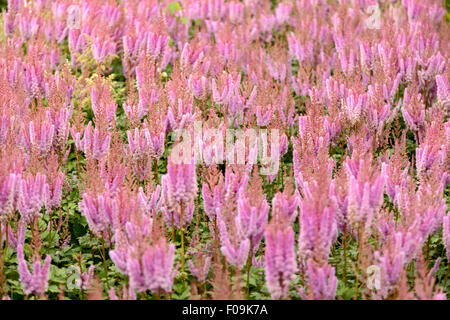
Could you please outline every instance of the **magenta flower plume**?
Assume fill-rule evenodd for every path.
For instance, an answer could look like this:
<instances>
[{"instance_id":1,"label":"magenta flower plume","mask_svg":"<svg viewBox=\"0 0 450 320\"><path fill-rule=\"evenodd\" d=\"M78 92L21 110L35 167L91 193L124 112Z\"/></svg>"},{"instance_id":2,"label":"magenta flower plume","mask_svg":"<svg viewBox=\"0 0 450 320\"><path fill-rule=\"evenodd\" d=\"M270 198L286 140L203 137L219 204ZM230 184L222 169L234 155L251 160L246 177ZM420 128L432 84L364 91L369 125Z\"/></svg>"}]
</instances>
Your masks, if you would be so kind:
<instances>
[{"instance_id":1,"label":"magenta flower plume","mask_svg":"<svg viewBox=\"0 0 450 320\"><path fill-rule=\"evenodd\" d=\"M51 122L54 128L53 145L56 148L62 150L67 142L69 133L70 124L70 120L72 113L73 106L71 104L70 109L66 108L62 108L59 110L51 112L52 111L47 111L46 115Z\"/></svg>"},{"instance_id":2,"label":"magenta flower plume","mask_svg":"<svg viewBox=\"0 0 450 320\"><path fill-rule=\"evenodd\" d=\"M350 223L356 228L363 225L366 233L370 232L371 225L376 213L380 209L383 202L383 195L385 184L385 175L380 171L370 166L370 164L360 159L359 163L348 159L347 166L349 176L348 189L348 214Z\"/></svg>"},{"instance_id":3,"label":"magenta flower plume","mask_svg":"<svg viewBox=\"0 0 450 320\"><path fill-rule=\"evenodd\" d=\"M290 196L284 193L279 192L275 194L274 198L272 200L272 208L276 209L272 209L278 212L285 217L292 223L294 222L297 216L298 207L300 203L300 196L297 189L294 194Z\"/></svg>"},{"instance_id":4,"label":"magenta flower plume","mask_svg":"<svg viewBox=\"0 0 450 320\"><path fill-rule=\"evenodd\" d=\"M47 155L50 151L52 147L55 133L55 126L48 121L37 123L30 121L27 131L24 127L24 143L29 152L37 151L38 155L43 157Z\"/></svg>"},{"instance_id":5,"label":"magenta flower plume","mask_svg":"<svg viewBox=\"0 0 450 320\"><path fill-rule=\"evenodd\" d=\"M265 226L267 225L269 206L267 202L261 186L261 181L256 166L253 171L253 175L247 191L239 196L237 203L238 207L237 214L235 218L235 223L240 237L249 239L250 241L251 254L254 254L257 250L264 233Z\"/></svg>"},{"instance_id":6,"label":"magenta flower plume","mask_svg":"<svg viewBox=\"0 0 450 320\"><path fill-rule=\"evenodd\" d=\"M35 219L41 216L41 209L45 202L48 191L48 186L46 182L46 176L39 173L35 176L29 174L27 178L22 178L19 189L18 209L26 223L31 223Z\"/></svg>"},{"instance_id":7,"label":"magenta flower plume","mask_svg":"<svg viewBox=\"0 0 450 320\"><path fill-rule=\"evenodd\" d=\"M4 222L8 220L14 212L15 208L15 201L16 191L21 185L21 179L20 175L10 173L0 178L0 222Z\"/></svg>"},{"instance_id":8,"label":"magenta flower plume","mask_svg":"<svg viewBox=\"0 0 450 320\"><path fill-rule=\"evenodd\" d=\"M205 282L209 272L211 264L211 260L210 243L202 244L200 248L197 247L195 237L193 239L190 245L191 249L187 253L193 256L188 262L189 269L194 277L196 277L199 283L203 283Z\"/></svg>"},{"instance_id":9,"label":"magenta flower plume","mask_svg":"<svg viewBox=\"0 0 450 320\"><path fill-rule=\"evenodd\" d=\"M19 233L23 234L18 238L21 238L17 247L17 251L19 278L24 290L25 294L34 294L39 297L43 295L47 290L51 258L48 254L42 266L41 261L35 259L33 264L33 268L31 272L28 268L27 263L24 257L23 247L24 245L23 238L24 228L23 224L21 224Z\"/></svg>"},{"instance_id":10,"label":"magenta flower plume","mask_svg":"<svg viewBox=\"0 0 450 320\"><path fill-rule=\"evenodd\" d=\"M168 245L165 240L162 240L157 243L144 249L144 253L139 257L135 255L139 254L131 248L128 255L127 269L130 279L130 285L135 291L140 292L146 291L148 289L156 294L161 290L165 292L171 292L176 271L173 266L174 262L175 246L172 244Z\"/></svg>"},{"instance_id":11,"label":"magenta flower plume","mask_svg":"<svg viewBox=\"0 0 450 320\"><path fill-rule=\"evenodd\" d=\"M266 249L265 258L265 267L266 283L272 298L273 299L282 299L287 298L289 286L291 282L295 277L295 273L297 272L297 265L295 251L295 236L292 228L287 221L280 221L274 217L265 232Z\"/></svg>"},{"instance_id":12,"label":"magenta flower plume","mask_svg":"<svg viewBox=\"0 0 450 320\"><path fill-rule=\"evenodd\" d=\"M56 208L60 205L62 198L62 191L64 180L64 173L62 172L58 172L58 174L50 180L47 190L45 204L47 209L51 210Z\"/></svg>"},{"instance_id":13,"label":"magenta flower plume","mask_svg":"<svg viewBox=\"0 0 450 320\"><path fill-rule=\"evenodd\" d=\"M308 283L308 289L309 295L307 296L302 293L303 299L326 300L330 300L335 299L337 287L337 279L335 275L335 268L329 265L321 266L317 264L311 260L308 260L307 265L307 270L306 274Z\"/></svg>"},{"instance_id":14,"label":"magenta flower plume","mask_svg":"<svg viewBox=\"0 0 450 320\"><path fill-rule=\"evenodd\" d=\"M203 183L202 189L202 193L204 205L204 209L210 220L214 221L217 214L221 209L223 205L224 190L223 181L223 177L221 174L220 179L217 185L209 187L207 183ZM209 189L212 188L212 190Z\"/></svg>"},{"instance_id":15,"label":"magenta flower plume","mask_svg":"<svg viewBox=\"0 0 450 320\"><path fill-rule=\"evenodd\" d=\"M450 261L450 215L448 214L444 217L443 222L443 240L445 248L446 248L447 260Z\"/></svg>"},{"instance_id":16,"label":"magenta flower plume","mask_svg":"<svg viewBox=\"0 0 450 320\"><path fill-rule=\"evenodd\" d=\"M127 155L131 158L135 175L141 180L145 180L147 178L151 168L150 162L152 157L154 157L153 146L150 135L148 129L139 130L138 128L135 128L134 132L128 131L127 130L128 146L125 151Z\"/></svg>"},{"instance_id":17,"label":"magenta flower plume","mask_svg":"<svg viewBox=\"0 0 450 320\"><path fill-rule=\"evenodd\" d=\"M330 248L337 235L337 227L335 217L335 206L331 203L327 204L324 202L320 203L314 200L318 195L314 192L320 192L319 185L314 180L311 187L308 182L304 183L304 198L300 200L300 221L299 248L298 250L301 261L305 262L310 258L314 257L316 261L320 262L327 261L330 252Z\"/></svg>"},{"instance_id":18,"label":"magenta flower plume","mask_svg":"<svg viewBox=\"0 0 450 320\"><path fill-rule=\"evenodd\" d=\"M169 214L180 215L181 206L187 212L189 212L192 205L197 194L197 190L196 167L194 158L191 158L191 163L183 163L175 164L170 159L167 168L167 174L162 177L162 205L164 210ZM184 218L183 224L186 221L190 222L191 221Z\"/></svg>"},{"instance_id":19,"label":"magenta flower plume","mask_svg":"<svg viewBox=\"0 0 450 320\"><path fill-rule=\"evenodd\" d=\"M75 145L77 149L83 152L88 157L92 157L97 160L101 160L106 158L109 153L111 138L111 134L103 130L97 128L93 129L91 121L84 131L84 135L81 140L81 134L74 131L72 131L72 135L75 141Z\"/></svg>"},{"instance_id":20,"label":"magenta flower plume","mask_svg":"<svg viewBox=\"0 0 450 320\"><path fill-rule=\"evenodd\" d=\"M79 205L80 210L87 220L90 229L96 236L103 236L110 228L115 226L119 218L119 205L117 200L110 197L108 193L95 195L91 193L84 193L80 202Z\"/></svg>"},{"instance_id":21,"label":"magenta flower plume","mask_svg":"<svg viewBox=\"0 0 450 320\"><path fill-rule=\"evenodd\" d=\"M264 232L264 229L267 223L269 208L269 206L266 200L264 200L258 205L254 206L249 198L243 197L238 200L238 213L236 217L236 224L243 238L248 238L251 242L252 250L256 251L258 247Z\"/></svg>"},{"instance_id":22,"label":"magenta flower plume","mask_svg":"<svg viewBox=\"0 0 450 320\"><path fill-rule=\"evenodd\" d=\"M250 241L247 237L243 239L239 237L232 238L228 230L224 221L218 216L217 224L219 229L221 244L222 244L221 249L222 254L226 257L227 261L232 265L234 265L237 269L241 270L247 261L250 249Z\"/></svg>"}]
</instances>

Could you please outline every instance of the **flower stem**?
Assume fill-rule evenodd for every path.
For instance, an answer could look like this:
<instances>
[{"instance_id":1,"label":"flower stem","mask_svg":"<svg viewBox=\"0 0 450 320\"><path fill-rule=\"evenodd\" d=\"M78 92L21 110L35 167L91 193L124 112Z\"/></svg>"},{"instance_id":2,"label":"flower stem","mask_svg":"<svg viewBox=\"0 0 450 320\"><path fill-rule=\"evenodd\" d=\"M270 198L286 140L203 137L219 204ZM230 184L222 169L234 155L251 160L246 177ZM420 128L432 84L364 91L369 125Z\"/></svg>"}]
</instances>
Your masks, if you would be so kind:
<instances>
[{"instance_id":1,"label":"flower stem","mask_svg":"<svg viewBox=\"0 0 450 320\"><path fill-rule=\"evenodd\" d=\"M346 286L347 283L347 255L346 240L347 236L346 231L346 224L344 224L343 237L343 256L344 260L343 275L343 281Z\"/></svg>"},{"instance_id":2,"label":"flower stem","mask_svg":"<svg viewBox=\"0 0 450 320\"><path fill-rule=\"evenodd\" d=\"M175 232L174 217L174 212L172 212L171 220L172 230L172 243L176 244L175 243Z\"/></svg>"},{"instance_id":3,"label":"flower stem","mask_svg":"<svg viewBox=\"0 0 450 320\"><path fill-rule=\"evenodd\" d=\"M47 237L48 239L47 255L48 253L49 255L51 243L52 237L51 239L52 227L52 215L53 211L51 210L49 214L49 232Z\"/></svg>"},{"instance_id":4,"label":"flower stem","mask_svg":"<svg viewBox=\"0 0 450 320\"><path fill-rule=\"evenodd\" d=\"M250 238L250 249L247 264L247 298L249 298L250 294L250 286L249 282L250 278L250 271L252 264L252 257L253 253L252 242Z\"/></svg>"},{"instance_id":5,"label":"flower stem","mask_svg":"<svg viewBox=\"0 0 450 320\"><path fill-rule=\"evenodd\" d=\"M103 237L102 240L102 252L103 266L105 273L107 289L109 290L110 289L109 284L108 272L106 263L105 250L105 242Z\"/></svg>"},{"instance_id":6,"label":"flower stem","mask_svg":"<svg viewBox=\"0 0 450 320\"><path fill-rule=\"evenodd\" d=\"M183 220L184 208L182 204L180 207L180 220L181 238L181 247L182 251L181 262L181 269L183 281L185 284L184 264L185 266L185 255L184 236L184 231Z\"/></svg>"}]
</instances>

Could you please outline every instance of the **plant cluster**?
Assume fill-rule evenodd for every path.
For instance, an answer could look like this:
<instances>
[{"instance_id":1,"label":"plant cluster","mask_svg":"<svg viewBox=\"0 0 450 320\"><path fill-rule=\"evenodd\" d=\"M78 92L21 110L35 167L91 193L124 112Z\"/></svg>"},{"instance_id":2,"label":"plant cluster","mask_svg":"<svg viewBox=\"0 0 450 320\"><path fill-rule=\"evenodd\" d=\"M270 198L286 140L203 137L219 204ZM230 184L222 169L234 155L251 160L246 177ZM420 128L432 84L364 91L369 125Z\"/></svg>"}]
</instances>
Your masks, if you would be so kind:
<instances>
[{"instance_id":1,"label":"plant cluster","mask_svg":"<svg viewBox=\"0 0 450 320\"><path fill-rule=\"evenodd\" d=\"M0 17L0 277L0 299L446 299L450 293L450 215L446 212L449 199L450 97L450 29L445 4L431 0L187 0L178 2L171 0L10 0ZM225 135L228 131L259 132L254 141L247 136L242 140ZM276 160L275 170L261 171L269 166L263 154ZM219 149L227 145L226 157Z\"/></svg>"}]
</instances>

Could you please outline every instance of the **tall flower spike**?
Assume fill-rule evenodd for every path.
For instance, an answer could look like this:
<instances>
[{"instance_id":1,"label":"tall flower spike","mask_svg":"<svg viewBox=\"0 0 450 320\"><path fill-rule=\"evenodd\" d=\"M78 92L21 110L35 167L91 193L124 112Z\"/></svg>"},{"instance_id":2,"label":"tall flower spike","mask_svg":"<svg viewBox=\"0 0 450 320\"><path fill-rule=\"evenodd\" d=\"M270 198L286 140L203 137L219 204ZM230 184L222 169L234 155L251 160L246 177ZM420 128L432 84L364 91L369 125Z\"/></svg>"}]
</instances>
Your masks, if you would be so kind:
<instances>
[{"instance_id":1,"label":"tall flower spike","mask_svg":"<svg viewBox=\"0 0 450 320\"><path fill-rule=\"evenodd\" d=\"M203 244L200 248L195 246L195 238L194 236L191 244L191 248L187 254L192 254L192 258L188 262L189 269L191 272L197 279L199 283L204 283L208 275L210 269L211 263L210 243Z\"/></svg>"},{"instance_id":2,"label":"tall flower spike","mask_svg":"<svg viewBox=\"0 0 450 320\"><path fill-rule=\"evenodd\" d=\"M19 237L17 249L17 253L19 277L21 283L26 294L34 294L39 297L43 296L47 290L51 258L48 254L42 266L41 261L35 259L33 265L33 269L32 273L28 268L26 260L25 260L23 248L24 244L24 225L20 222L19 231Z\"/></svg>"},{"instance_id":3,"label":"tall flower spike","mask_svg":"<svg viewBox=\"0 0 450 320\"><path fill-rule=\"evenodd\" d=\"M21 179L20 175L11 173L4 176L0 177L0 223L2 223L9 220L15 209L15 201L16 191L21 185Z\"/></svg>"},{"instance_id":4,"label":"tall flower spike","mask_svg":"<svg viewBox=\"0 0 450 320\"><path fill-rule=\"evenodd\" d=\"M64 173L60 171L58 171L56 175L52 177L49 181L47 190L45 203L46 205L46 209L47 209L51 210L56 208L60 205L62 198L62 191L64 180Z\"/></svg>"},{"instance_id":5,"label":"tall flower spike","mask_svg":"<svg viewBox=\"0 0 450 320\"><path fill-rule=\"evenodd\" d=\"M118 220L119 210L117 200L110 197L108 193L104 194L100 194L96 195L91 193L84 193L80 202L79 207L82 213L87 219L90 230L96 235L100 237L106 233L110 227L114 227L117 218Z\"/></svg>"},{"instance_id":6,"label":"tall flower spike","mask_svg":"<svg viewBox=\"0 0 450 320\"><path fill-rule=\"evenodd\" d=\"M220 239L222 244L221 249L222 253L230 264L235 266L239 271L244 266L248 258L250 247L250 240L247 238L242 239L242 238L237 239L231 237L230 233L227 228L225 221L218 217L217 223L220 235Z\"/></svg>"},{"instance_id":7,"label":"tall flower spike","mask_svg":"<svg viewBox=\"0 0 450 320\"><path fill-rule=\"evenodd\" d=\"M220 211L223 206L224 194L225 190L224 187L223 176L214 164L209 170L209 176L206 182L203 183L202 189L202 193L204 209L210 220L215 221L218 210Z\"/></svg>"},{"instance_id":8,"label":"tall flower spike","mask_svg":"<svg viewBox=\"0 0 450 320\"><path fill-rule=\"evenodd\" d=\"M283 192L277 192L272 200L272 210L278 214L279 214L287 219L292 223L294 222L297 216L299 204L300 204L300 195L297 189L292 193L292 183L286 182L285 188ZM286 181L289 178L285 177Z\"/></svg>"},{"instance_id":9,"label":"tall flower spike","mask_svg":"<svg viewBox=\"0 0 450 320\"><path fill-rule=\"evenodd\" d=\"M383 200L383 195L385 183L385 175L375 167L370 164L371 159L366 158L364 159L360 159L355 161L348 159L346 163L349 176L349 184L348 209L349 221L356 229L360 226L365 228L365 233L370 233L370 229L375 215L381 207ZM369 158L372 156L369 152Z\"/></svg>"},{"instance_id":10,"label":"tall flower spike","mask_svg":"<svg viewBox=\"0 0 450 320\"><path fill-rule=\"evenodd\" d=\"M92 122L89 122L88 126L84 130L84 135L81 139L81 133L74 130L71 131L72 135L74 139L76 148L84 153L87 158L92 157L99 161L104 159L108 156L110 148L111 138L111 134L104 129L99 129L97 128L93 129Z\"/></svg>"},{"instance_id":11,"label":"tall flower spike","mask_svg":"<svg viewBox=\"0 0 450 320\"><path fill-rule=\"evenodd\" d=\"M33 220L41 215L41 209L45 202L46 196L48 192L48 186L46 182L46 176L39 173L35 176L30 175L27 177L22 179L20 184L19 193L18 205L18 209L26 223L31 223Z\"/></svg>"},{"instance_id":12,"label":"tall flower spike","mask_svg":"<svg viewBox=\"0 0 450 320\"><path fill-rule=\"evenodd\" d=\"M252 254L257 251L259 244L264 233L264 229L267 223L268 217L269 207L262 190L259 174L256 166L255 165L253 172L252 180L246 194L242 195L238 200L238 213L236 217L236 224L242 237L250 239Z\"/></svg>"},{"instance_id":13,"label":"tall flower spike","mask_svg":"<svg viewBox=\"0 0 450 320\"><path fill-rule=\"evenodd\" d=\"M334 202L330 196L332 189L331 173L329 169L329 161L326 148L321 148L319 154L319 160L314 169L314 173L309 179L310 181L303 182L302 198L300 201L300 214L299 218L300 225L298 254L301 263L300 265L303 269L307 261L311 258L318 263L323 264L328 260L331 245L336 238L337 234L337 227L335 215L336 208Z\"/></svg>"},{"instance_id":14,"label":"tall flower spike","mask_svg":"<svg viewBox=\"0 0 450 320\"><path fill-rule=\"evenodd\" d=\"M70 109L65 108L61 108L61 109L53 112L47 111L47 117L51 122L54 128L53 146L60 149L64 149L63 148L67 142L69 131L70 124L69 123L72 113L73 106L71 106Z\"/></svg>"},{"instance_id":15,"label":"tall flower spike","mask_svg":"<svg viewBox=\"0 0 450 320\"><path fill-rule=\"evenodd\" d=\"M28 134L24 133L25 142L27 147L30 152L36 150L40 156L44 157L50 152L53 142L55 131L55 127L48 121L37 123L36 124L32 120L29 124L29 129Z\"/></svg>"},{"instance_id":16,"label":"tall flower spike","mask_svg":"<svg viewBox=\"0 0 450 320\"><path fill-rule=\"evenodd\" d=\"M447 260L450 261L450 214L447 214L443 219L443 240L445 248L446 248Z\"/></svg>"},{"instance_id":17,"label":"tall flower spike","mask_svg":"<svg viewBox=\"0 0 450 320\"><path fill-rule=\"evenodd\" d=\"M128 143L127 149L125 151L131 158L135 175L137 176L140 181L144 180L148 177L149 169L151 168L150 163L151 158L154 154L152 147L151 139L147 128L140 130L136 127L134 131L135 132L127 131Z\"/></svg>"},{"instance_id":18,"label":"tall flower spike","mask_svg":"<svg viewBox=\"0 0 450 320\"><path fill-rule=\"evenodd\" d=\"M173 284L173 280L177 270L173 268L174 261L175 247L172 243L168 245L164 238L151 246L147 246L144 250L142 256L135 256L139 253L130 247L127 265L128 274L130 278L130 286L138 292L143 292L149 289L155 294L159 293L161 289L164 292L171 292Z\"/></svg>"},{"instance_id":19,"label":"tall flower spike","mask_svg":"<svg viewBox=\"0 0 450 320\"><path fill-rule=\"evenodd\" d=\"M282 299L287 298L290 282L294 279L297 268L295 249L295 236L289 222L285 220L286 217L274 216L271 221L265 232L266 245L265 262L265 273L267 286L271 295L272 299Z\"/></svg>"},{"instance_id":20,"label":"tall flower spike","mask_svg":"<svg viewBox=\"0 0 450 320\"><path fill-rule=\"evenodd\" d=\"M338 279L335 275L335 268L327 264L323 266L316 264L313 260L308 260L307 265L307 270L306 274L308 282L308 286L309 296L302 295L302 299L325 300L330 300L334 299L336 295L337 283Z\"/></svg>"},{"instance_id":21,"label":"tall flower spike","mask_svg":"<svg viewBox=\"0 0 450 320\"><path fill-rule=\"evenodd\" d=\"M117 105L113 97L109 83L103 81L101 77L98 77L94 82L93 86L91 90L92 107L95 117L98 121L106 121L110 124L114 123L116 116Z\"/></svg>"},{"instance_id":22,"label":"tall flower spike","mask_svg":"<svg viewBox=\"0 0 450 320\"><path fill-rule=\"evenodd\" d=\"M190 163L183 163L175 164L170 158L167 167L167 174L162 177L162 196L163 205L169 212L176 210L178 205L183 205L187 207L189 205L193 202L197 194L197 187L196 170L195 159L192 157Z\"/></svg>"}]
</instances>

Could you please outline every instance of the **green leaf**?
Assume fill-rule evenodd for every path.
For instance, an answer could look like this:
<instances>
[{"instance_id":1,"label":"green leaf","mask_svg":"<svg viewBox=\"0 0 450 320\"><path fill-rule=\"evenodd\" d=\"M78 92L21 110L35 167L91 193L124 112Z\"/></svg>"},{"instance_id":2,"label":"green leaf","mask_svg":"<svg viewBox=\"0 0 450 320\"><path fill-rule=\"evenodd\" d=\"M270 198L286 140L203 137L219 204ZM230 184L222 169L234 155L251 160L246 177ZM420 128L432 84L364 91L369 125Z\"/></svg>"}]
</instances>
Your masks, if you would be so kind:
<instances>
[{"instance_id":1,"label":"green leaf","mask_svg":"<svg viewBox=\"0 0 450 320\"><path fill-rule=\"evenodd\" d=\"M177 11L181 10L181 6L179 2L172 2L170 3L169 3L168 7L170 14L174 15Z\"/></svg>"}]
</instances>

